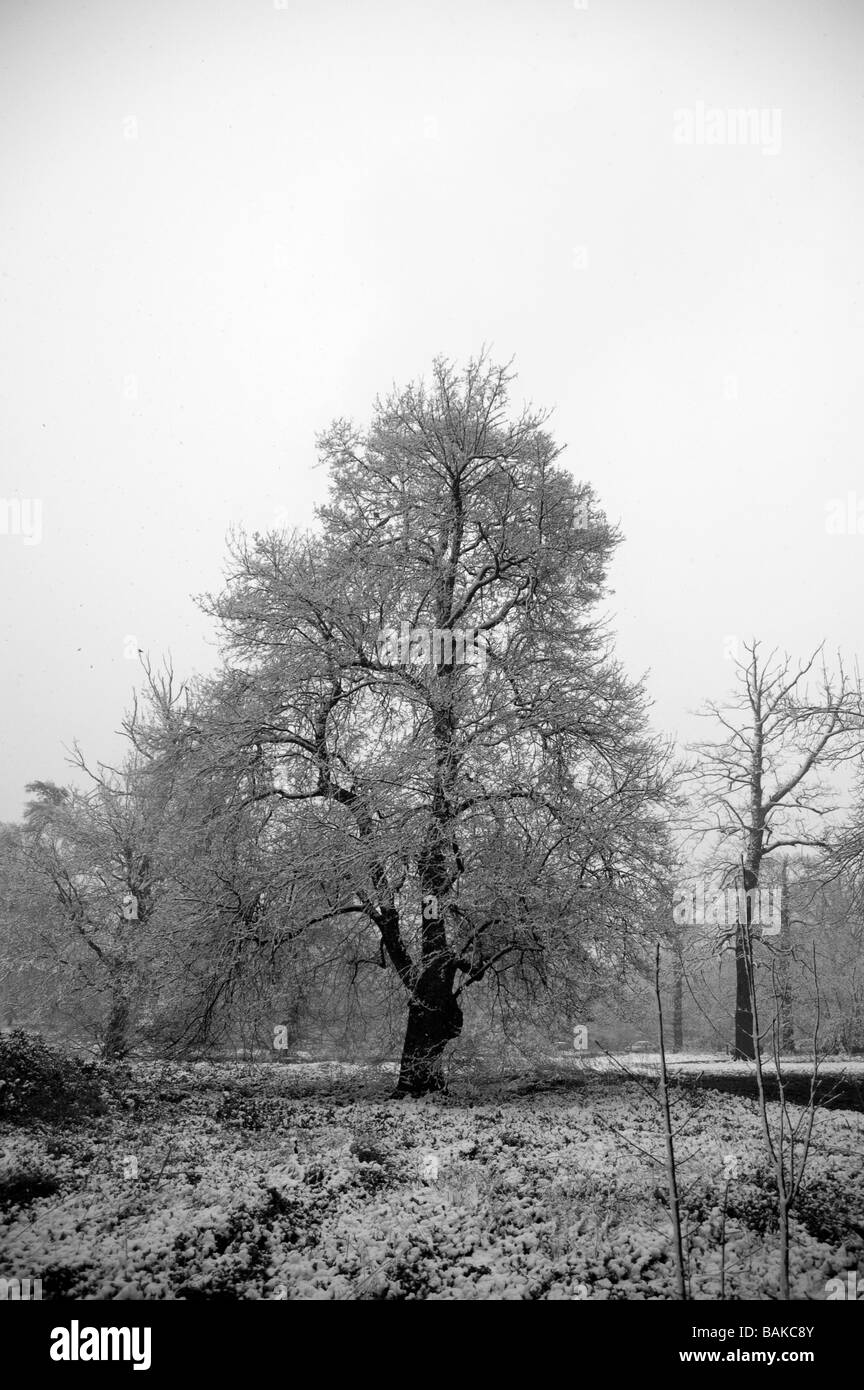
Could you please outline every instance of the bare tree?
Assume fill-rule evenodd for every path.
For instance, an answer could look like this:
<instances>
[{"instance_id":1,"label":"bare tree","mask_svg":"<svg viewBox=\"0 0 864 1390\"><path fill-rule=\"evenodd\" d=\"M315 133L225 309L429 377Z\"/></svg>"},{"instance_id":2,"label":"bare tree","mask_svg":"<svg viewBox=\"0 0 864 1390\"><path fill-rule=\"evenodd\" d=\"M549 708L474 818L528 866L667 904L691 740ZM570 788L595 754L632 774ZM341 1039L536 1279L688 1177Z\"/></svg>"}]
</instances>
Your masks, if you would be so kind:
<instances>
[{"instance_id":1,"label":"bare tree","mask_svg":"<svg viewBox=\"0 0 864 1390\"><path fill-rule=\"evenodd\" d=\"M136 962L142 936L147 934L158 892L152 852L154 832L131 765L119 773L103 768L92 775L93 787L86 792L37 781L27 788L31 795L22 827L21 848L27 881L40 903L42 923L26 955L55 978L70 975L75 983L66 987L87 990L108 1001L96 1025L106 1058L122 1058L128 1050L131 1004L141 982Z\"/></svg>"},{"instance_id":2,"label":"bare tree","mask_svg":"<svg viewBox=\"0 0 864 1390\"><path fill-rule=\"evenodd\" d=\"M737 663L738 690L730 702L710 702L703 713L721 726L718 739L696 743L692 776L701 807L697 830L729 874L737 873L737 859L743 854L744 905L735 928L736 991L734 1056L755 1058L754 1029L747 952L752 937L754 892L758 889L766 858L784 848L824 849L828 843L826 825L837 806L822 775L859 754L863 707L859 673L848 674L838 656L836 673L829 672L819 648L805 661L793 666L791 658L762 657L756 639L745 647L747 658Z\"/></svg>"}]
</instances>

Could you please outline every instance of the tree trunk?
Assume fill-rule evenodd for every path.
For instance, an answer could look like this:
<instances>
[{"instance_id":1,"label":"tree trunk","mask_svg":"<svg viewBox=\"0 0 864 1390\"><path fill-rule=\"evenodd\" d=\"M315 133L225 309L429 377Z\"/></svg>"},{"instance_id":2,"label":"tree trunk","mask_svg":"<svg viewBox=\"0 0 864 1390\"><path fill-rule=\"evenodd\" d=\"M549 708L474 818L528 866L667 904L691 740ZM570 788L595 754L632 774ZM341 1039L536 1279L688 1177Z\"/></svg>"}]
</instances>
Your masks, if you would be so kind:
<instances>
[{"instance_id":1,"label":"tree trunk","mask_svg":"<svg viewBox=\"0 0 864 1390\"><path fill-rule=\"evenodd\" d=\"M126 1057L130 1049L130 1026L132 1015L132 996L133 972L125 953L111 962L109 978L110 986L110 1004L102 1040L102 1050L105 1060L118 1061Z\"/></svg>"},{"instance_id":2,"label":"tree trunk","mask_svg":"<svg viewBox=\"0 0 864 1390\"><path fill-rule=\"evenodd\" d=\"M780 1299L787 1302L790 1298L789 1241L789 1220L788 1203L785 1196L780 1196L779 1203L779 1269Z\"/></svg>"},{"instance_id":3,"label":"tree trunk","mask_svg":"<svg viewBox=\"0 0 864 1390\"><path fill-rule=\"evenodd\" d=\"M778 964L780 1047L781 1053L792 1054L796 1051L794 1028L794 1001L790 969L792 945L791 924L791 916L788 899L788 876L787 865L784 860L782 874L781 887L782 891L780 945Z\"/></svg>"},{"instance_id":4,"label":"tree trunk","mask_svg":"<svg viewBox=\"0 0 864 1390\"><path fill-rule=\"evenodd\" d=\"M103 1056L108 1061L122 1060L128 1053L128 1034L130 1007L123 981L121 976L113 982L110 1010L103 1038Z\"/></svg>"},{"instance_id":5,"label":"tree trunk","mask_svg":"<svg viewBox=\"0 0 864 1390\"><path fill-rule=\"evenodd\" d=\"M663 1122L666 1157L666 1168L673 1237L673 1249L678 1297L683 1300L687 1299L676 1164L667 1074L660 981L660 945L658 941L655 954L655 995L657 1011L660 1058L660 1077L659 1100Z\"/></svg>"},{"instance_id":6,"label":"tree trunk","mask_svg":"<svg viewBox=\"0 0 864 1390\"><path fill-rule=\"evenodd\" d=\"M735 1060L755 1060L754 1030L749 977L753 967L752 956L752 891L756 889L759 876L752 870L745 866L743 870L743 877L746 900L745 920L741 921L741 914L739 909L735 948L736 982L735 1037L733 1056Z\"/></svg>"},{"instance_id":7,"label":"tree trunk","mask_svg":"<svg viewBox=\"0 0 864 1390\"><path fill-rule=\"evenodd\" d=\"M394 1096L412 1095L417 1096L446 1089L443 1065L443 1054L449 1042L459 1036L463 1021L462 1010L452 988L454 971L453 962L426 967L416 987L410 1002L399 1077Z\"/></svg>"},{"instance_id":8,"label":"tree trunk","mask_svg":"<svg viewBox=\"0 0 864 1390\"><path fill-rule=\"evenodd\" d=\"M680 954L676 952L673 969L672 996L672 1052L682 1052L684 1047L683 1034L683 964Z\"/></svg>"},{"instance_id":9,"label":"tree trunk","mask_svg":"<svg viewBox=\"0 0 864 1390\"><path fill-rule=\"evenodd\" d=\"M752 1016L749 999L748 924L739 923L736 930L735 958L736 976L735 1037L733 1051L733 1060L754 1060L755 1056Z\"/></svg>"},{"instance_id":10,"label":"tree trunk","mask_svg":"<svg viewBox=\"0 0 864 1390\"><path fill-rule=\"evenodd\" d=\"M433 713L437 752L431 819L418 861L421 901L421 966L409 997L408 1018L396 1096L425 1094L446 1089L442 1060L447 1044L461 1033L463 1014L453 988L457 963L447 939L445 902L453 883L447 860L447 846L456 844L449 793L455 769L453 742L454 719L450 702L443 700Z\"/></svg>"}]
</instances>

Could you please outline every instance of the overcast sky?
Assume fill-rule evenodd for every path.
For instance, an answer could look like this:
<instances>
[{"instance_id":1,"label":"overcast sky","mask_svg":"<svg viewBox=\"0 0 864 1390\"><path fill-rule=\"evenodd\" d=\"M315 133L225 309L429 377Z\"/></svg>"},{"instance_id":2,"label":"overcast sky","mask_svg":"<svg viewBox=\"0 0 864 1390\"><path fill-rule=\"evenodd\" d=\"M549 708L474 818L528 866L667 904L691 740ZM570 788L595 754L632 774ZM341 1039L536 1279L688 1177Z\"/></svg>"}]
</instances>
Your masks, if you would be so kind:
<instances>
[{"instance_id":1,"label":"overcast sky","mask_svg":"<svg viewBox=\"0 0 864 1390\"><path fill-rule=\"evenodd\" d=\"M633 675L649 670L656 728L689 739L695 731L690 709L730 687L729 639L756 635L799 654L824 639L850 657L863 647L864 535L826 531L826 504L853 493L864 514L861 250L864 246L863 5L839 0L651 0L439 0L416 3L351 0L4 0L0 8L2 500L0 531L2 701L0 819L19 816L27 780L70 778L63 749L77 737L92 759L119 756L118 724L138 675L123 647L171 654L180 673L214 664L213 630L191 597L220 583L228 527L308 523L324 489L313 438L336 414L366 420L375 395L426 372L436 352L462 360L488 342L498 358L516 357L518 395L556 408L553 430L575 475L590 480L627 537L613 565L611 606L622 658ZM737 109L760 113L738 139Z\"/></svg>"}]
</instances>

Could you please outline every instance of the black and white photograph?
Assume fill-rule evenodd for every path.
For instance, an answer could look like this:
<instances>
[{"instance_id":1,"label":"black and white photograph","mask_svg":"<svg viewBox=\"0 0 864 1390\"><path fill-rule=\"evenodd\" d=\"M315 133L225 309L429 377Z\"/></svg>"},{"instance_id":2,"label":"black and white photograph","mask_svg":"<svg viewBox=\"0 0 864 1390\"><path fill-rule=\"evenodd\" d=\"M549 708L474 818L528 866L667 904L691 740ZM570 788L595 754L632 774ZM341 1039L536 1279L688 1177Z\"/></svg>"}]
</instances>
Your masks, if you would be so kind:
<instances>
[{"instance_id":1,"label":"black and white photograph","mask_svg":"<svg viewBox=\"0 0 864 1390\"><path fill-rule=\"evenodd\" d=\"M3 588L0 819L0 1304L6 1339L50 1379L105 1361L157 1375L195 1366L188 1328L292 1338L298 1302L570 1302L561 1333L599 1328L608 1372L724 1362L821 1370L856 1327L854 1314L814 1305L864 1302L864 92L864 5L850 0L436 0L2 0L0 7L0 574Z\"/></svg>"}]
</instances>

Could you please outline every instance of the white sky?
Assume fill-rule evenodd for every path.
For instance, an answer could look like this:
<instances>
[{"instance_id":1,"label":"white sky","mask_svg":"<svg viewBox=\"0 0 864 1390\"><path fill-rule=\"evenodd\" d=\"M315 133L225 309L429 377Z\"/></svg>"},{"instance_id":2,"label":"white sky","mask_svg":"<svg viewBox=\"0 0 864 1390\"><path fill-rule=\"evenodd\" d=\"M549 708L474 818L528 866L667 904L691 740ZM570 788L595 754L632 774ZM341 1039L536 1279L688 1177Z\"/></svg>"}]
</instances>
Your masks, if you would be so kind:
<instances>
[{"instance_id":1,"label":"white sky","mask_svg":"<svg viewBox=\"0 0 864 1390\"><path fill-rule=\"evenodd\" d=\"M731 684L726 637L756 635L799 654L824 639L851 657L860 646L864 535L827 535L825 503L856 489L862 510L863 5L839 0L588 0L438 0L434 3L289 0L4 0L0 12L0 498L42 499L42 543L0 533L2 705L0 819L19 816L29 779L69 780L63 747L77 737L92 758L118 756L116 731L138 673L123 651L128 635L157 658L170 650L181 674L213 664L213 632L190 596L219 584L228 526L307 522L325 481L315 465L314 434L338 414L365 420L375 394L424 372L438 351L462 360L488 342L500 359L516 355L519 395L556 407L554 430L576 475L590 479L627 536L612 570L619 652L634 675L650 667L657 728L689 738L698 730L688 711ZM673 139L675 110L706 108L780 110L782 147L683 145Z\"/></svg>"}]
</instances>

